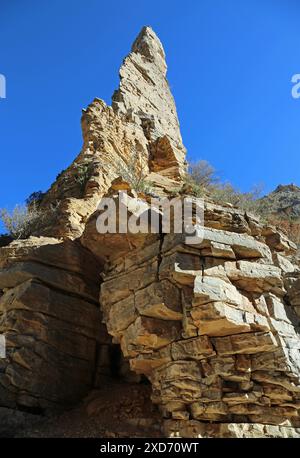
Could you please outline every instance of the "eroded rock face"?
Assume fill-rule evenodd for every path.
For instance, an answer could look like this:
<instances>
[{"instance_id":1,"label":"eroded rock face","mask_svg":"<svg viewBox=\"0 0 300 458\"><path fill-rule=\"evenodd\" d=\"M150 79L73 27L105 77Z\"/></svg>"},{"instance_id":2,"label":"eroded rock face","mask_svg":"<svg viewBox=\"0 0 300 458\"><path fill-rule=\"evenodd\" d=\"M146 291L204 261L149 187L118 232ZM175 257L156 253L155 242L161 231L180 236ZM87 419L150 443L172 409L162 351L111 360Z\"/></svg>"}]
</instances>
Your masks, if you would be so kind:
<instances>
[{"instance_id":1,"label":"eroded rock face","mask_svg":"<svg viewBox=\"0 0 300 458\"><path fill-rule=\"evenodd\" d=\"M77 242L64 241L53 238L32 237L27 240L14 241L8 246L1 249L0 258L0 331L6 337L6 359L0 359L0 404L5 407L25 409L34 413L45 413L71 405L87 393L93 385L95 368L96 350L101 344L105 345L109 339L105 328L99 327L101 316L98 300L100 267L94 257Z\"/></svg>"},{"instance_id":2,"label":"eroded rock face","mask_svg":"<svg viewBox=\"0 0 300 458\"><path fill-rule=\"evenodd\" d=\"M137 194L118 172L118 163L126 164L137 155L157 195L176 194L178 200L183 199L183 191L178 192L184 170L185 151L181 138L175 105L166 78L165 55L160 41L150 27L142 29L120 71L121 82L110 107L96 98L83 113L82 124L84 142L82 151L71 166L59 176L39 205L44 215L37 236L17 241L4 240L0 249L0 332L6 336L7 354L0 362L0 407L46 413L76 403L93 387L101 388L101 377L110 375L112 353L117 352L118 374L137 380L143 374L152 384L152 401L159 406L164 420L164 434L171 436L196 437L299 437L300 373L299 348L300 273L294 259L295 245L273 227L265 227L252 215L231 207L205 202L204 237L192 245L186 243L185 234L151 233L100 234L97 230L97 203L105 195L120 200L119 190L127 190L126 215L137 217L144 213L151 217L150 196Z\"/></svg>"},{"instance_id":3,"label":"eroded rock face","mask_svg":"<svg viewBox=\"0 0 300 458\"><path fill-rule=\"evenodd\" d=\"M297 307L297 280L290 282L291 275L298 279L299 270L291 261L292 244L278 245L264 233L264 229L248 215L246 219L238 210L217 207L218 226L208 218L214 211L212 204L206 204L206 226L202 242L188 246L183 234L160 234L160 241L154 241L147 235L136 249L133 244L119 259L115 252L106 262L100 296L103 319L115 343L120 343L123 354L129 360L132 370L149 378L153 387L152 401L160 406L163 416L167 419L166 430L170 434L209 436L210 435L248 437L257 434L292 436L299 434L300 364ZM94 243L98 246L97 255L101 260L101 248L106 253L105 240L99 245L95 242L99 236L94 229ZM239 218L243 222L244 232L233 223L230 228L229 220L236 222ZM225 424L207 427L206 421ZM280 254L281 265L273 265ZM94 222L86 227L90 235ZM287 293L285 284L291 285ZM281 429L278 425L289 426Z\"/></svg>"}]
</instances>

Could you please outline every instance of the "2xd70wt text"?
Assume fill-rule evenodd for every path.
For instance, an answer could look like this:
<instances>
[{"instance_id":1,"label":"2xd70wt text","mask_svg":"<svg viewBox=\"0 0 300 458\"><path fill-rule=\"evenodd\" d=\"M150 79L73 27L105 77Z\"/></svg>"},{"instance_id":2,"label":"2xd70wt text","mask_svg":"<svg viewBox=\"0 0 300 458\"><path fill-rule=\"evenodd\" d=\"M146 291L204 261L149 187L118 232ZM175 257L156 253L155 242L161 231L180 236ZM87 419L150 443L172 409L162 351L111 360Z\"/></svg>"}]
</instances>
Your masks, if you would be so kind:
<instances>
[{"instance_id":1,"label":"2xd70wt text","mask_svg":"<svg viewBox=\"0 0 300 458\"><path fill-rule=\"evenodd\" d=\"M171 453L169 452L176 453L186 453L197 452L197 446L200 444L196 442L179 442L173 441L171 442L153 442L145 443L145 447L144 452L147 453L165 453L163 452Z\"/></svg>"}]
</instances>

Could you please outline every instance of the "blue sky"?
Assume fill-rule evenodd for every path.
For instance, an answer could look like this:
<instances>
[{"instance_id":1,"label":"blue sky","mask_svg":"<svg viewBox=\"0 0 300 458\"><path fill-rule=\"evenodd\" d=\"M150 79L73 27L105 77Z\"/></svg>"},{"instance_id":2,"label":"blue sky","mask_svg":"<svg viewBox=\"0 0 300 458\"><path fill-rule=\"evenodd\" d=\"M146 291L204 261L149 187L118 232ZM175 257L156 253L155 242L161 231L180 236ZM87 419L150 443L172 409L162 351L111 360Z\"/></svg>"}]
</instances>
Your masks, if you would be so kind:
<instances>
[{"instance_id":1,"label":"blue sky","mask_svg":"<svg viewBox=\"0 0 300 458\"><path fill-rule=\"evenodd\" d=\"M281 183L300 182L300 100L291 98L291 75L300 72L300 2L296 0L172 0L131 1L69 0L0 0L1 29L0 74L4 74L7 82L7 99L0 99L0 207L11 207L22 202L33 191L46 190L59 172L69 164L80 151L82 141L80 125L81 109L87 106L94 97L99 97L110 103L112 93L118 84L118 70L135 37L143 25L151 25L162 41L167 55L168 77L177 105L183 137L190 159L206 159L214 165L220 176L246 192L254 185L263 182L267 193Z\"/></svg>"}]
</instances>

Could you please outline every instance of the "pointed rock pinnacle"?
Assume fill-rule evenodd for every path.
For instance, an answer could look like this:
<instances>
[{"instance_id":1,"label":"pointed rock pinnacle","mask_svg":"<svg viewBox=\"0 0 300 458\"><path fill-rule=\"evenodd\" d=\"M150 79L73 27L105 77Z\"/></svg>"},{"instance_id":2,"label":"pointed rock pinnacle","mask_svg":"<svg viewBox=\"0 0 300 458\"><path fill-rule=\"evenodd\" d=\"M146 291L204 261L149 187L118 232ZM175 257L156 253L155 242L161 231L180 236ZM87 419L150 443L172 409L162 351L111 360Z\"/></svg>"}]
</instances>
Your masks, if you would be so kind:
<instances>
[{"instance_id":1,"label":"pointed rock pinnacle","mask_svg":"<svg viewBox=\"0 0 300 458\"><path fill-rule=\"evenodd\" d=\"M175 103L166 77L167 68L164 49L158 37L150 27L146 26L141 31L134 42L130 54L125 58L120 70L120 81L119 88L112 96L112 107L116 113L132 116L139 118L148 139L152 145L151 152L155 164L154 172L166 168L167 163L177 163L183 171L186 151L182 141Z\"/></svg>"}]
</instances>

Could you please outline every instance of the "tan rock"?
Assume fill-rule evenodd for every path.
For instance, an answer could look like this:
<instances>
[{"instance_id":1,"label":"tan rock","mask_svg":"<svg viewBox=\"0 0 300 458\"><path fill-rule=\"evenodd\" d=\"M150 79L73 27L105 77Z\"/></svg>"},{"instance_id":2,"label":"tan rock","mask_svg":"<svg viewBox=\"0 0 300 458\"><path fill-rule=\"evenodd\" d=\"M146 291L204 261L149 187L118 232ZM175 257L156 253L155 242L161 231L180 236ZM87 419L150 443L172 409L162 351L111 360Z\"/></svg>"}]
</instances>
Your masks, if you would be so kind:
<instances>
[{"instance_id":1,"label":"tan rock","mask_svg":"<svg viewBox=\"0 0 300 458\"><path fill-rule=\"evenodd\" d=\"M245 318L245 314L243 311L230 306L223 302L215 302L213 303L205 304L195 307L191 310L191 315L194 324L198 327L200 335L219 336L225 336L229 334L238 334L242 332L249 332L251 329L250 324L248 324Z\"/></svg>"},{"instance_id":2,"label":"tan rock","mask_svg":"<svg viewBox=\"0 0 300 458\"><path fill-rule=\"evenodd\" d=\"M265 237L267 245L273 250L275 251L284 252L287 254L292 254L296 252L297 248L297 246L285 236L285 235L272 227L268 227L264 230L263 234Z\"/></svg>"},{"instance_id":3,"label":"tan rock","mask_svg":"<svg viewBox=\"0 0 300 458\"><path fill-rule=\"evenodd\" d=\"M241 295L238 291L235 286L218 278L210 277L204 277L196 276L194 283L194 295L193 306L197 306L208 303L213 302L224 302L228 304L239 306L242 310L246 310L253 311L253 307L247 297Z\"/></svg>"},{"instance_id":4,"label":"tan rock","mask_svg":"<svg viewBox=\"0 0 300 458\"><path fill-rule=\"evenodd\" d=\"M171 345L171 352L173 360L182 360L186 358L198 360L211 356L215 356L215 352L207 336L201 336L195 338L183 340L175 342Z\"/></svg>"},{"instance_id":5,"label":"tan rock","mask_svg":"<svg viewBox=\"0 0 300 458\"><path fill-rule=\"evenodd\" d=\"M142 315L165 320L181 320L183 315L182 316L181 294L178 288L168 280L164 280L164 281L152 283L151 285L137 292L135 296L135 301L138 312Z\"/></svg>"},{"instance_id":6,"label":"tan rock","mask_svg":"<svg viewBox=\"0 0 300 458\"><path fill-rule=\"evenodd\" d=\"M211 256L216 258L235 259L235 254L231 246L223 244L224 243L216 242L212 241L209 247L201 250L201 255L204 256Z\"/></svg>"},{"instance_id":7,"label":"tan rock","mask_svg":"<svg viewBox=\"0 0 300 458\"><path fill-rule=\"evenodd\" d=\"M197 247L202 249L211 246L211 243L217 243L225 245L231 247L236 256L240 259L245 258L264 258L267 260L271 260L271 254L270 250L268 246L258 241L253 237L246 234L239 234L232 232L222 230L218 230L209 228L204 228L204 232L201 239L198 244L193 244Z\"/></svg>"},{"instance_id":8,"label":"tan rock","mask_svg":"<svg viewBox=\"0 0 300 458\"><path fill-rule=\"evenodd\" d=\"M132 47L132 51L125 60L120 70L120 86L113 96L113 109L119 113L126 114L130 112L131 116L137 115L147 136L152 144L152 170L156 171L162 168L167 168L179 164L178 174L183 166L185 151L181 138L175 104L165 77L167 68L165 60L165 54L160 41L150 27L144 27L137 38Z\"/></svg>"},{"instance_id":9,"label":"tan rock","mask_svg":"<svg viewBox=\"0 0 300 458\"><path fill-rule=\"evenodd\" d=\"M256 423L217 423L213 424L194 420L186 421L179 421L165 420L164 425L164 433L167 437L200 438L209 438L213 437L224 438L258 438L271 437L275 438L282 437L299 437L300 433L300 428L295 427L280 425L275 426Z\"/></svg>"},{"instance_id":10,"label":"tan rock","mask_svg":"<svg viewBox=\"0 0 300 458\"><path fill-rule=\"evenodd\" d=\"M172 254L168 256L163 257L160 267L159 274L161 279L168 278L173 279L182 285L188 285L192 286L194 284L194 280L197 275L202 275L202 269L203 269L200 256L195 255L186 253L177 252Z\"/></svg>"},{"instance_id":11,"label":"tan rock","mask_svg":"<svg viewBox=\"0 0 300 458\"><path fill-rule=\"evenodd\" d=\"M113 336L119 339L130 324L132 324L138 316L135 306L134 296L130 294L130 296L120 301L115 303L107 308L103 307L104 313L104 320L105 320L108 332Z\"/></svg>"},{"instance_id":12,"label":"tan rock","mask_svg":"<svg viewBox=\"0 0 300 458\"><path fill-rule=\"evenodd\" d=\"M81 297L95 302L97 301L98 291L98 286L90 281L82 279L81 275L58 269L34 262L19 262L14 264L10 268L2 269L0 272L0 289L13 288L30 279L36 279L51 287L60 289L61 290L72 294L76 294Z\"/></svg>"},{"instance_id":13,"label":"tan rock","mask_svg":"<svg viewBox=\"0 0 300 458\"><path fill-rule=\"evenodd\" d=\"M274 261L274 264L281 269L283 273L288 274L286 273L291 273L295 272L296 268L296 267L288 258L284 256L279 253L274 253L273 257Z\"/></svg>"},{"instance_id":14,"label":"tan rock","mask_svg":"<svg viewBox=\"0 0 300 458\"><path fill-rule=\"evenodd\" d=\"M48 412L72 404L85 395L91 387L97 341L101 339L99 328L101 317L100 311L94 304L48 287L34 280L29 280L9 290L0 298L0 333L5 333L7 349L7 358L3 360L4 366L0 374L0 384L7 387L7 392L15 393L9 401L11 407L22 405ZM0 401L5 405L9 398L5 391ZM28 397L21 397L25 389Z\"/></svg>"},{"instance_id":15,"label":"tan rock","mask_svg":"<svg viewBox=\"0 0 300 458\"><path fill-rule=\"evenodd\" d=\"M142 352L162 348L179 337L180 325L177 321L167 321L141 316L135 320L135 322L129 326L122 336L121 341L121 347L125 357L130 356L136 356L140 351Z\"/></svg>"},{"instance_id":16,"label":"tan rock","mask_svg":"<svg viewBox=\"0 0 300 458\"><path fill-rule=\"evenodd\" d=\"M108 303L109 304L119 301L129 296L136 290L144 288L152 283L156 281L157 273L157 260L155 260L151 263L146 265L119 276L117 284L114 278L110 280L108 279L101 285L100 302L104 304Z\"/></svg>"},{"instance_id":17,"label":"tan rock","mask_svg":"<svg viewBox=\"0 0 300 458\"><path fill-rule=\"evenodd\" d=\"M171 354L171 349L169 345L158 350L156 350L150 353L142 353L131 359L130 360L130 366L133 371L139 374L143 374L147 375L152 374L153 371L161 366L165 365L172 361Z\"/></svg>"},{"instance_id":18,"label":"tan rock","mask_svg":"<svg viewBox=\"0 0 300 458\"><path fill-rule=\"evenodd\" d=\"M228 277L238 288L255 293L259 293L271 291L282 295L284 294L280 270L275 266L262 264L246 261L237 261L236 266L232 263L226 263L225 268Z\"/></svg>"},{"instance_id":19,"label":"tan rock","mask_svg":"<svg viewBox=\"0 0 300 458\"><path fill-rule=\"evenodd\" d=\"M238 335L239 334L226 337L219 337L213 338L213 343L217 351L218 355L227 355L244 353L249 354L271 351L275 351L277 346L276 340L271 332L265 333L249 333Z\"/></svg>"}]
</instances>

